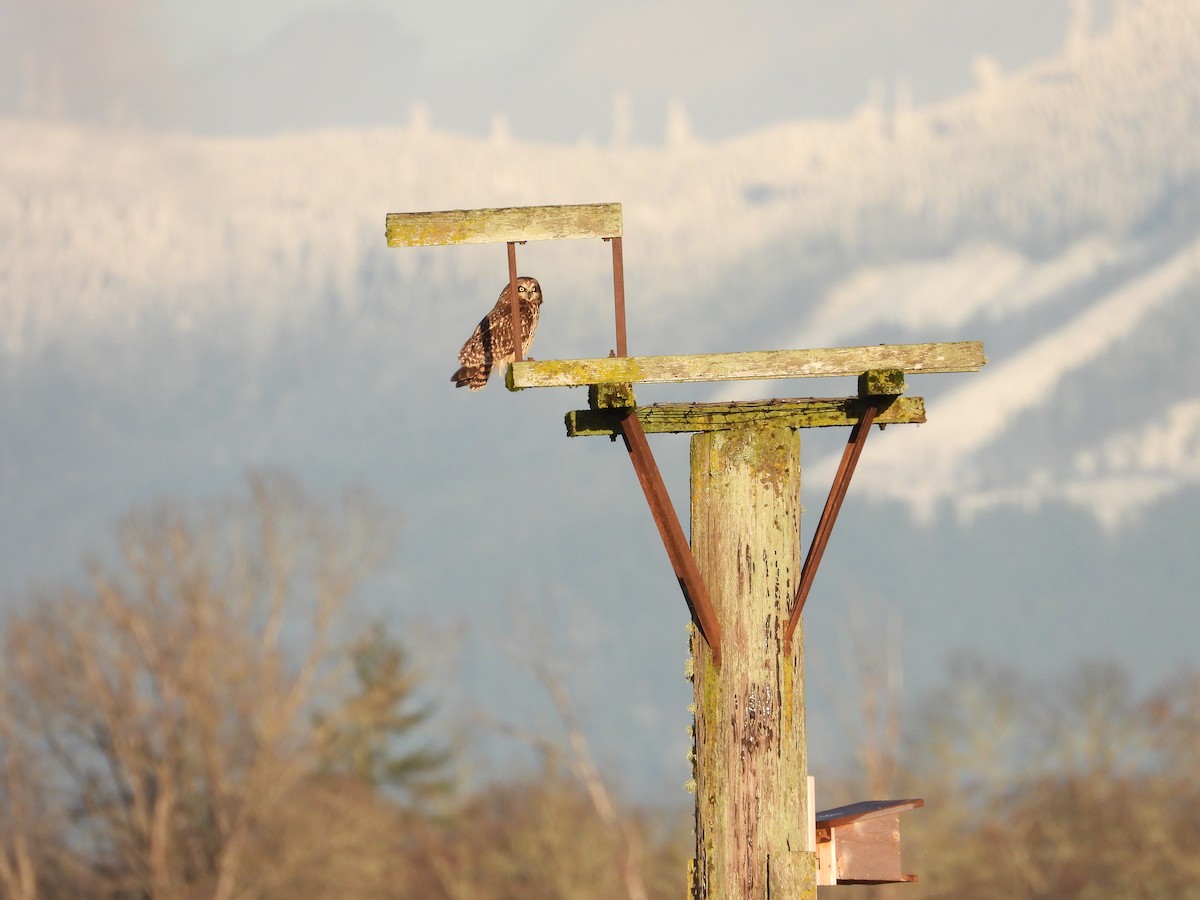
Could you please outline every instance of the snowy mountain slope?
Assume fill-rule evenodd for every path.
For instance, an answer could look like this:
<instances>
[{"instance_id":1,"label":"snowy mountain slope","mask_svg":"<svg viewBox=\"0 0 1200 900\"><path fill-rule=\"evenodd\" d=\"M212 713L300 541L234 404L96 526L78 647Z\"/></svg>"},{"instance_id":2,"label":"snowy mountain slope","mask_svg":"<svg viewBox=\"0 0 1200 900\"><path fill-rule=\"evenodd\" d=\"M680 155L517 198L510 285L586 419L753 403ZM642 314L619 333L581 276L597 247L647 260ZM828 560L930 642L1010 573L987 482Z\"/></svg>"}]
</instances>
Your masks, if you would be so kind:
<instances>
[{"instance_id":1,"label":"snowy mountain slope","mask_svg":"<svg viewBox=\"0 0 1200 900\"><path fill-rule=\"evenodd\" d=\"M826 282L866 263L949 253L973 237L1031 255L1056 255L1098 233L1118 242L1196 198L1200 110L1200 16L1191 2L1140 0L1106 31L1067 55L1019 73L989 75L976 93L931 108L866 108L852 121L786 125L719 144L688 142L663 148L527 145L500 134L488 143L432 132L418 122L405 131L298 134L248 141L86 130L13 121L3 123L0 220L8 235L0 332L10 353L36 347L64 331L134 319L153 306L186 330L224 304L237 303L239 315L278 320L329 288L353 304L355 275L376 250L383 212L393 210L618 199L624 202L631 288L642 339L655 344L678 311L756 273L745 314L760 323L776 313L773 288ZM551 273L592 299L602 297L604 254L571 245L544 254ZM429 266L463 268L479 279L489 255L442 254L430 255ZM387 265L406 277L416 270L415 254L390 253ZM683 330L710 343L726 330L721 320ZM252 305L234 301L234 293L256 298Z\"/></svg>"},{"instance_id":2,"label":"snowy mountain slope","mask_svg":"<svg viewBox=\"0 0 1200 900\"><path fill-rule=\"evenodd\" d=\"M871 495L902 500L925 518L945 503L961 515L972 515L1001 502L1029 508L1051 499L1082 505L1111 528L1168 489L1200 486L1197 435L1188 410L1200 396L1200 378L1189 376L1190 362L1200 350L1200 335L1192 315L1200 282L1200 242L1200 237L1164 259L1149 263L1060 322L1040 328L1023 347L994 359L981 373L962 379L928 407L929 425L903 430L873 451L862 481ZM1041 293L1041 285L1074 268L1071 256L1036 268L1032 291L1012 290L1012 274L1023 267L1010 257L1001 256L1003 277L991 279L975 253L965 253L937 265L920 265L921 278L889 278L893 308L916 310L917 320L930 318L920 310L929 297L965 296L968 322L1002 313ZM1096 420L1089 429L1059 430L1058 441L1033 456L1020 452L1027 420L1034 412L1070 421L1063 411L1063 385L1072 375L1096 382L1091 370L1114 367L1115 346L1135 346L1167 375L1156 404L1123 403L1121 397L1096 398ZM1156 315L1185 325L1189 352L1161 359L1154 333L1144 327ZM1133 433L1159 449L1130 450ZM846 290L835 290L826 306L845 306ZM1135 477L1133 460L1146 461L1145 480ZM832 474L832 460L816 468L819 478ZM855 276L855 284L870 284L874 277ZM1164 413L1176 423L1167 429L1161 424ZM914 391L931 379L915 377ZM1100 254L1112 258L1106 246Z\"/></svg>"}]
</instances>

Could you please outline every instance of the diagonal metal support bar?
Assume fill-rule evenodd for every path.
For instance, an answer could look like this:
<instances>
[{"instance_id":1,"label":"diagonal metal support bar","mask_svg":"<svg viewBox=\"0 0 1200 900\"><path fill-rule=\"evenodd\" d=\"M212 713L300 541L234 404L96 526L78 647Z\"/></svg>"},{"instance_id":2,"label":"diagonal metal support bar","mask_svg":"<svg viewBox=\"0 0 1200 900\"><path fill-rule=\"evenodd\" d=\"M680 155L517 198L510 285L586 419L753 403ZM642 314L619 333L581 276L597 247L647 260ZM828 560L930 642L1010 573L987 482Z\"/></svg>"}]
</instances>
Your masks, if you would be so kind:
<instances>
[{"instance_id":1,"label":"diagonal metal support bar","mask_svg":"<svg viewBox=\"0 0 1200 900\"><path fill-rule=\"evenodd\" d=\"M621 422L622 436L674 571L699 631L709 645L715 665L720 665L720 627L706 587L650 449L635 409L631 407Z\"/></svg>"},{"instance_id":2,"label":"diagonal metal support bar","mask_svg":"<svg viewBox=\"0 0 1200 900\"><path fill-rule=\"evenodd\" d=\"M852 429L802 568L800 580L785 633L785 643L789 646L797 627L817 570L844 499L859 458L878 409L876 403L868 403L861 416Z\"/></svg>"}]
</instances>

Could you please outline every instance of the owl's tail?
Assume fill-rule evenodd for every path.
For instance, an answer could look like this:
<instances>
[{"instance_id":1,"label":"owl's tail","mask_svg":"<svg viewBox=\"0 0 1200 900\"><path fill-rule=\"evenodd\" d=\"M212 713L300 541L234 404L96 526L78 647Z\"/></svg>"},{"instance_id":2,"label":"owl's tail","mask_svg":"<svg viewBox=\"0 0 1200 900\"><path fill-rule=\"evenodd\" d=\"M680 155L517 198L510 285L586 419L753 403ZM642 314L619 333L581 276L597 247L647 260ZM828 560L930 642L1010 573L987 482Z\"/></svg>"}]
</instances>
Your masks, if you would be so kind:
<instances>
[{"instance_id":1,"label":"owl's tail","mask_svg":"<svg viewBox=\"0 0 1200 900\"><path fill-rule=\"evenodd\" d=\"M462 366L451 376L457 388L465 386L473 391L482 389L486 385L491 369L491 364L476 366Z\"/></svg>"}]
</instances>

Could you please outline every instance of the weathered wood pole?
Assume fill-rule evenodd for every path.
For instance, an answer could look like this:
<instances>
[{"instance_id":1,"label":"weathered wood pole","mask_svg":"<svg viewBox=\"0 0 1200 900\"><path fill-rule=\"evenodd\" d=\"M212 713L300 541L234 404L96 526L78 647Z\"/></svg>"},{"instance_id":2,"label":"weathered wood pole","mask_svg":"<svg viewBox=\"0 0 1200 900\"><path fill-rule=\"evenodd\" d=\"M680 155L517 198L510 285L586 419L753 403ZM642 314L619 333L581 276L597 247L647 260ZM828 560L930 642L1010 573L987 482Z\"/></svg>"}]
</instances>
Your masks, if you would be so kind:
<instances>
[{"instance_id":1,"label":"weathered wood pole","mask_svg":"<svg viewBox=\"0 0 1200 900\"><path fill-rule=\"evenodd\" d=\"M694 434L691 445L691 545L722 627L722 665L715 668L703 639L692 634L695 721L696 854L691 895L697 900L790 900L816 897L815 853L809 845L802 630L798 629L789 654L782 640L800 571L800 440L795 428L763 427Z\"/></svg>"}]
</instances>

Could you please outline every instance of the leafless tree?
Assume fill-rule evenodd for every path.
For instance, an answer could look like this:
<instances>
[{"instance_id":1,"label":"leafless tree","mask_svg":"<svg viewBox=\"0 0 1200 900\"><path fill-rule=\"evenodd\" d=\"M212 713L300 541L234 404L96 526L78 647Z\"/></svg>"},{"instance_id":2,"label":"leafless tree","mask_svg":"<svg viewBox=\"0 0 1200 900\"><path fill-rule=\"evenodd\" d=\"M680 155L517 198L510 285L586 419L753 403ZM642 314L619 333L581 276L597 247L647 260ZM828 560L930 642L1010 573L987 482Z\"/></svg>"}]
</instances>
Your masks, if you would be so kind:
<instances>
[{"instance_id":1,"label":"leafless tree","mask_svg":"<svg viewBox=\"0 0 1200 900\"><path fill-rule=\"evenodd\" d=\"M1200 762L1195 750L1200 720L1200 677L1188 673L1140 699L1125 671L1112 664L1084 664L1062 674L1034 678L1013 669L963 657L954 663L947 688L931 698L916 724L908 750L907 790L926 799L926 806L906 824L906 858L921 875L921 885L897 889L895 896L918 897L1138 898L1200 897Z\"/></svg>"},{"instance_id":2,"label":"leafless tree","mask_svg":"<svg viewBox=\"0 0 1200 900\"><path fill-rule=\"evenodd\" d=\"M901 663L902 631L899 611L884 604L870 605L856 595L852 595L847 605L847 616L838 631L838 652L833 655L834 665L815 673L821 686L831 699L836 719L847 745L847 758L853 757L857 770L830 768L818 782L818 796L831 806L843 801L834 799L845 793L845 802L864 790L869 797L880 798L894 796L900 759L903 716L903 667Z\"/></svg>"},{"instance_id":3,"label":"leafless tree","mask_svg":"<svg viewBox=\"0 0 1200 900\"><path fill-rule=\"evenodd\" d=\"M339 621L356 589L389 547L392 531L386 516L359 494L319 503L285 475L257 474L249 479L249 496L194 509L165 502L124 522L116 558L90 564L86 586L44 592L29 611L7 623L0 695L0 885L8 897L32 897L74 892L110 897L267 897L288 878L276 863L261 865L267 835L278 835L298 796L321 797L328 808L330 792L314 776L346 722L333 698L346 682ZM318 842L292 857L317 858ZM289 824L296 835L304 830L293 816Z\"/></svg>"},{"instance_id":4,"label":"leafless tree","mask_svg":"<svg viewBox=\"0 0 1200 900\"><path fill-rule=\"evenodd\" d=\"M34 900L38 895L38 856L45 853L45 823L40 822L37 811L38 798L29 776L38 767L29 743L18 725L18 700L11 688L11 680L5 659L0 655L0 894L15 900Z\"/></svg>"}]
</instances>

